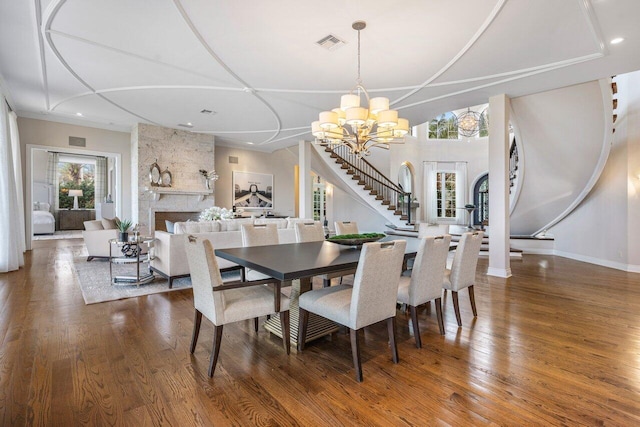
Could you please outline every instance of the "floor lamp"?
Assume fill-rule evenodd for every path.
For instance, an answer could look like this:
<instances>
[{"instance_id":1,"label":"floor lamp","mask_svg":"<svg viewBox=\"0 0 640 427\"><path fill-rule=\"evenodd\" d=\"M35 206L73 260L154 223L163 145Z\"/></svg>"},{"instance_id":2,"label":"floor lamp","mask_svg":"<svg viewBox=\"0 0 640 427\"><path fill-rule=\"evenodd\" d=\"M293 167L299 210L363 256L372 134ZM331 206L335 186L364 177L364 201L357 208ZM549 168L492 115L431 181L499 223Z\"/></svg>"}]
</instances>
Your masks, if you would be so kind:
<instances>
[{"instance_id":1,"label":"floor lamp","mask_svg":"<svg viewBox=\"0 0 640 427\"><path fill-rule=\"evenodd\" d=\"M69 190L69 195L70 197L74 197L74 200L73 209L76 210L78 209L78 197L82 197L83 195L83 191L81 190Z\"/></svg>"}]
</instances>

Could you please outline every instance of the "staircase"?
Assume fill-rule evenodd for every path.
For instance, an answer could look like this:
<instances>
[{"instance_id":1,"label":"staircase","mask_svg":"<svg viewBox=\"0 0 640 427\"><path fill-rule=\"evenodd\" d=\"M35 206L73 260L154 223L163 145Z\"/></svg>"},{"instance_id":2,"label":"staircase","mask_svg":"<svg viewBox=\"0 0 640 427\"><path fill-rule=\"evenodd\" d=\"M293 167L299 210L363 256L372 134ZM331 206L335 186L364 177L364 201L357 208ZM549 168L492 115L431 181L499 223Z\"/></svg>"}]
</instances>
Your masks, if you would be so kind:
<instances>
[{"instance_id":1,"label":"staircase","mask_svg":"<svg viewBox=\"0 0 640 427\"><path fill-rule=\"evenodd\" d=\"M366 160L350 152L348 146L324 146L313 144L312 145L329 166L345 183L359 194L369 205L375 209L391 223L400 227L412 221L409 206L411 198L411 193L405 193L402 188L385 176Z\"/></svg>"}]
</instances>

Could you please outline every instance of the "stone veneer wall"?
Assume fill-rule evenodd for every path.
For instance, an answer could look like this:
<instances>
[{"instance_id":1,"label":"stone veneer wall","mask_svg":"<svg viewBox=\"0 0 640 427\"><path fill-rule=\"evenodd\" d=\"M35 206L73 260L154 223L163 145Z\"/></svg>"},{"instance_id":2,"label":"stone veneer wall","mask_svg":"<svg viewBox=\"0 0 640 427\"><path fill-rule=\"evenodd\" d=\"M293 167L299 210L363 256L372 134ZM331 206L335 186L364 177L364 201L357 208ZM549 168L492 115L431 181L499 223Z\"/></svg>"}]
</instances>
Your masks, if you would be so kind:
<instances>
[{"instance_id":1,"label":"stone veneer wall","mask_svg":"<svg viewBox=\"0 0 640 427\"><path fill-rule=\"evenodd\" d=\"M197 191L206 189L204 179L199 172L200 168L209 171L214 170L215 160L215 140L213 135L201 134L139 123L131 133L132 175L132 220L140 225L140 232L146 234L153 232L155 226L151 220L156 211L190 212L199 211L215 205L215 192L207 196L200 202L197 195L173 194L162 194L159 200L154 201L148 190L155 188L150 186L149 169L155 161L163 172L167 167L172 175L172 190Z\"/></svg>"}]
</instances>

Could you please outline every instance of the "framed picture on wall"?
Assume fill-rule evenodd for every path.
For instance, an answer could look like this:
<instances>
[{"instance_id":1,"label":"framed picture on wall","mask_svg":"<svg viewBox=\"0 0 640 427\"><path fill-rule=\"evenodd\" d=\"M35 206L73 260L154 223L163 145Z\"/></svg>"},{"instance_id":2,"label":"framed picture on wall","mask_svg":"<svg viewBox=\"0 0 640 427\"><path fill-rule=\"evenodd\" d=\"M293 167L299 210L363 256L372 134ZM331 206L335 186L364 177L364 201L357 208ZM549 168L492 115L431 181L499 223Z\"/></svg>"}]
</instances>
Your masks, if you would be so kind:
<instances>
[{"instance_id":1,"label":"framed picture on wall","mask_svg":"<svg viewBox=\"0 0 640 427\"><path fill-rule=\"evenodd\" d=\"M249 209L273 209L273 175L249 172L233 171L233 206L238 208Z\"/></svg>"}]
</instances>

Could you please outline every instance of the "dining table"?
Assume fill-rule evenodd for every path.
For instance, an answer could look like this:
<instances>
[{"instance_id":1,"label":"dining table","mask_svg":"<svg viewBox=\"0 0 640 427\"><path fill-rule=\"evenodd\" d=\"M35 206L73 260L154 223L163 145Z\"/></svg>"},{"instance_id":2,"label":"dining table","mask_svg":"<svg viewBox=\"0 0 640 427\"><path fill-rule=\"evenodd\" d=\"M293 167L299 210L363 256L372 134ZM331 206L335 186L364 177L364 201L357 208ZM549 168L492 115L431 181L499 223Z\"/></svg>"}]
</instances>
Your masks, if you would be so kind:
<instances>
[{"instance_id":1,"label":"dining table","mask_svg":"<svg viewBox=\"0 0 640 427\"><path fill-rule=\"evenodd\" d=\"M216 256L233 262L245 267L256 271L280 281L281 288L291 286L290 305L290 334L293 347L297 348L299 311L298 304L299 294L312 290L312 277L324 274L356 269L361 253L361 245L353 246L339 244L327 241L296 243L219 249L215 249ZM338 325L333 322L319 316L311 315L309 321L306 342L328 335L338 330ZM415 257L419 247L420 239L412 237L398 236L387 236L379 241L405 240L407 243L405 251L405 261ZM279 321L275 316L265 322L265 329L277 336L282 337L282 333Z\"/></svg>"}]
</instances>

